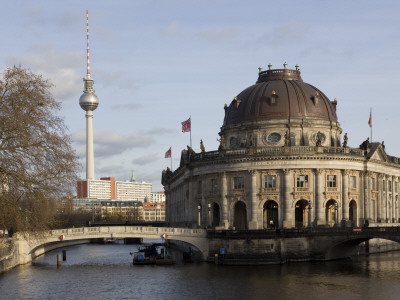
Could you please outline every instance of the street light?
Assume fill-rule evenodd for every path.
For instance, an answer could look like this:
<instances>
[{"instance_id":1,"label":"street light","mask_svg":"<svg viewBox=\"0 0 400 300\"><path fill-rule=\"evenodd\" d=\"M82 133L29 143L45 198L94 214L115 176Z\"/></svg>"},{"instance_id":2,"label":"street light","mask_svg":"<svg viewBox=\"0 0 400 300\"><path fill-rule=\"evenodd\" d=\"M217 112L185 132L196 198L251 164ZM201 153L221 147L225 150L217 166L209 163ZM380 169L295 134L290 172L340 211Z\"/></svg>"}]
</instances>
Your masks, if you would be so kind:
<instances>
[{"instance_id":1,"label":"street light","mask_svg":"<svg viewBox=\"0 0 400 300\"><path fill-rule=\"evenodd\" d=\"M198 227L202 226L201 225L201 206L199 205L197 206L198 210Z\"/></svg>"},{"instance_id":2,"label":"street light","mask_svg":"<svg viewBox=\"0 0 400 300\"><path fill-rule=\"evenodd\" d=\"M211 227L211 205L209 202L208 207L208 227Z\"/></svg>"},{"instance_id":3,"label":"street light","mask_svg":"<svg viewBox=\"0 0 400 300\"><path fill-rule=\"evenodd\" d=\"M336 201L335 203L335 228L337 226L338 220L338 205Z\"/></svg>"}]
</instances>

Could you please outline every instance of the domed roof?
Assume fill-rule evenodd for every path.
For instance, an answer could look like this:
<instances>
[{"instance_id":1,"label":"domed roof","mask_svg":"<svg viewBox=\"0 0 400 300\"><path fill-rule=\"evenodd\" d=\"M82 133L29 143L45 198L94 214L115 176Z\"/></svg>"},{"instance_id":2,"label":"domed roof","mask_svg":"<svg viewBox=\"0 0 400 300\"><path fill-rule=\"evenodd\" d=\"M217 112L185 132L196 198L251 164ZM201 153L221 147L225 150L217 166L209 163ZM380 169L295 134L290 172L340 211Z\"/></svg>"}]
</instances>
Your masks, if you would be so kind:
<instances>
[{"instance_id":1,"label":"domed roof","mask_svg":"<svg viewBox=\"0 0 400 300\"><path fill-rule=\"evenodd\" d=\"M336 100L332 102L317 88L304 82L301 77L299 70L284 69L260 71L258 79L256 84L249 87L237 95L226 110L224 126L227 126L238 123L252 121L266 121L280 119L294 119L323 120L337 122L336 109Z\"/></svg>"}]
</instances>

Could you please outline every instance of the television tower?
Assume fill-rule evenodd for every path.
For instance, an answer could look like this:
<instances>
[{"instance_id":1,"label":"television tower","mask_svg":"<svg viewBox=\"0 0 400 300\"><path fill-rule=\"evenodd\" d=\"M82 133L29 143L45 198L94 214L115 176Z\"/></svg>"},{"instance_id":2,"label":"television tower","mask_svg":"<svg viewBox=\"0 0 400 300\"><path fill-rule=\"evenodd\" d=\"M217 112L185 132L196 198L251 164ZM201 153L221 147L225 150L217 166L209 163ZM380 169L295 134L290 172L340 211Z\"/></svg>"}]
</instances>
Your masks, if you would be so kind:
<instances>
[{"instance_id":1,"label":"television tower","mask_svg":"<svg viewBox=\"0 0 400 300\"><path fill-rule=\"evenodd\" d=\"M92 122L93 118L93 111L98 107L99 101L97 97L94 93L93 87L94 81L91 79L90 74L89 46L89 34L88 15L88 11L86 11L87 17L87 73L85 78L83 78L84 84L84 90L79 100L79 103L82 109L86 111L86 175L86 180L94 179L94 160L93 137L93 126Z\"/></svg>"}]
</instances>

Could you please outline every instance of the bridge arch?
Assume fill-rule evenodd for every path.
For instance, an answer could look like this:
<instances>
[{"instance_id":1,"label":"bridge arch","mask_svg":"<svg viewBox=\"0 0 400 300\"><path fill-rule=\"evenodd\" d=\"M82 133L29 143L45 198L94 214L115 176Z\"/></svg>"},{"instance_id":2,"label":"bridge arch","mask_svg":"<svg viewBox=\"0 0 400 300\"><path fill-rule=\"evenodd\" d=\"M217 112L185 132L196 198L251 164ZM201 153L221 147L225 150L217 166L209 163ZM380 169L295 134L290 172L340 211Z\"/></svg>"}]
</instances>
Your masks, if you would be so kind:
<instances>
[{"instance_id":1,"label":"bridge arch","mask_svg":"<svg viewBox=\"0 0 400 300\"><path fill-rule=\"evenodd\" d=\"M206 230L202 229L175 228L165 227L120 226L108 226L104 227L88 227L52 230L35 237L16 233L16 236L20 251L20 264L24 264L29 262L33 259L51 250L67 246L78 244L85 240L105 238L146 238L153 239L160 238L164 235L166 240L174 240L183 242L191 245L200 252L203 259L207 259L209 247L206 235Z\"/></svg>"},{"instance_id":2,"label":"bridge arch","mask_svg":"<svg viewBox=\"0 0 400 300\"><path fill-rule=\"evenodd\" d=\"M324 260L333 260L337 259L350 258L353 252L359 244L370 240L376 238L382 239L395 242L400 243L400 237L397 235L393 236L377 237L375 236L361 235L350 238L340 240L336 238L334 239L333 243L327 243L324 253Z\"/></svg>"}]
</instances>

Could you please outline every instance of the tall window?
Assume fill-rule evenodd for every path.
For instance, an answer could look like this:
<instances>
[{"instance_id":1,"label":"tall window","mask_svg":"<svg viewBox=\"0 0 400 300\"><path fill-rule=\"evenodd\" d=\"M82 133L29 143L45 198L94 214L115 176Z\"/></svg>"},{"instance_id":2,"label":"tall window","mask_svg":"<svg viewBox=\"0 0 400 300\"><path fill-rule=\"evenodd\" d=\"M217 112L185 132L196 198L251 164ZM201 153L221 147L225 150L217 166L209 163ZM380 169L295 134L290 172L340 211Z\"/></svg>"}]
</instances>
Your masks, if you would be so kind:
<instances>
[{"instance_id":1,"label":"tall window","mask_svg":"<svg viewBox=\"0 0 400 300\"><path fill-rule=\"evenodd\" d=\"M243 189L244 187L244 177L234 177L234 189Z\"/></svg>"},{"instance_id":2,"label":"tall window","mask_svg":"<svg viewBox=\"0 0 400 300\"><path fill-rule=\"evenodd\" d=\"M197 188L198 194L200 194L202 193L202 181L200 181L202 180L198 181L198 190Z\"/></svg>"},{"instance_id":3,"label":"tall window","mask_svg":"<svg viewBox=\"0 0 400 300\"><path fill-rule=\"evenodd\" d=\"M395 193L399 192L398 191L398 182L394 182L395 189Z\"/></svg>"},{"instance_id":4,"label":"tall window","mask_svg":"<svg viewBox=\"0 0 400 300\"><path fill-rule=\"evenodd\" d=\"M386 191L386 183L384 179L382 183L383 187L383 190Z\"/></svg>"},{"instance_id":5,"label":"tall window","mask_svg":"<svg viewBox=\"0 0 400 300\"><path fill-rule=\"evenodd\" d=\"M308 175L297 175L297 187L300 188L307 188L308 186Z\"/></svg>"},{"instance_id":6,"label":"tall window","mask_svg":"<svg viewBox=\"0 0 400 300\"><path fill-rule=\"evenodd\" d=\"M214 179L211 179L211 189L212 193L217 193L218 189L218 182L216 178L212 178Z\"/></svg>"},{"instance_id":7,"label":"tall window","mask_svg":"<svg viewBox=\"0 0 400 300\"><path fill-rule=\"evenodd\" d=\"M388 191L391 192L392 190L392 181L389 180L388 183Z\"/></svg>"},{"instance_id":8,"label":"tall window","mask_svg":"<svg viewBox=\"0 0 400 300\"><path fill-rule=\"evenodd\" d=\"M350 188L355 189L356 189L356 176L350 176Z\"/></svg>"},{"instance_id":9,"label":"tall window","mask_svg":"<svg viewBox=\"0 0 400 300\"><path fill-rule=\"evenodd\" d=\"M336 181L336 175L327 175L327 186L332 188L337 186Z\"/></svg>"},{"instance_id":10,"label":"tall window","mask_svg":"<svg viewBox=\"0 0 400 300\"><path fill-rule=\"evenodd\" d=\"M263 187L268 188L276 188L276 175L266 175L264 178L265 186Z\"/></svg>"}]
</instances>

